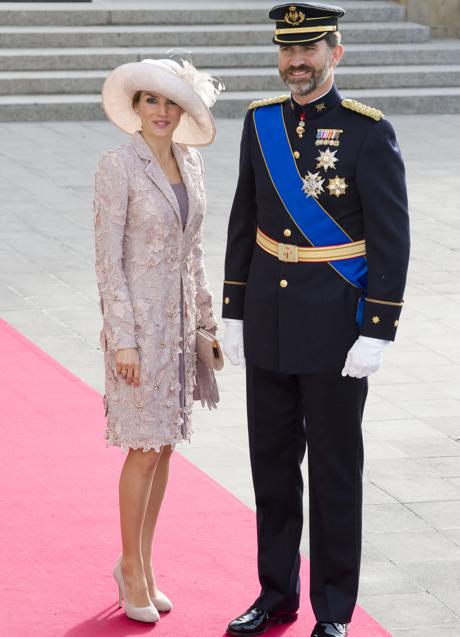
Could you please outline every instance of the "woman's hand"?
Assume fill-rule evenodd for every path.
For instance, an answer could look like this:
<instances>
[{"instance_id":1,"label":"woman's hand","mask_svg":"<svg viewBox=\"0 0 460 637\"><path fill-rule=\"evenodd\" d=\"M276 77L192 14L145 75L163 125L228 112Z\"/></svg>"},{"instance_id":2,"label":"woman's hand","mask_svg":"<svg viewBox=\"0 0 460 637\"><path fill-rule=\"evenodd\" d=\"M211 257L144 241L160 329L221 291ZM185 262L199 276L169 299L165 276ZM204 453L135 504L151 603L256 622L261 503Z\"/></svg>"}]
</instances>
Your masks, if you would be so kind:
<instances>
[{"instance_id":1,"label":"woman's hand","mask_svg":"<svg viewBox=\"0 0 460 637\"><path fill-rule=\"evenodd\" d=\"M121 375L128 385L138 386L140 377L139 364L139 355L136 348L127 348L123 349L117 350L115 359L117 375Z\"/></svg>"}]
</instances>

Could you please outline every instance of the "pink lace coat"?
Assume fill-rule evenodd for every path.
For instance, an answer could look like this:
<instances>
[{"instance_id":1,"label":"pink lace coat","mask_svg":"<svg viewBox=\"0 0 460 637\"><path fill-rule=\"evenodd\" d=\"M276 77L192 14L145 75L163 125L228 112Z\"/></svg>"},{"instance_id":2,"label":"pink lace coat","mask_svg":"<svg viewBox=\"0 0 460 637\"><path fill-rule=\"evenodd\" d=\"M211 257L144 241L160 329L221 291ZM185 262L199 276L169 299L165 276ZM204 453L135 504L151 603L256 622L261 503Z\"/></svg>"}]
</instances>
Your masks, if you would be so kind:
<instances>
[{"instance_id":1,"label":"pink lace coat","mask_svg":"<svg viewBox=\"0 0 460 637\"><path fill-rule=\"evenodd\" d=\"M142 136L137 131L130 142L106 153L98 165L95 181L94 214L96 249L96 269L103 319L101 342L105 355L107 429L106 438L108 444L122 447L125 452L130 448L155 449L190 438L192 405L196 371L195 332L197 325L213 330L216 325L203 262L202 239L202 226L206 203L203 184L202 161L199 152L193 148L173 143L173 151L187 191L189 206L186 228L182 230L179 206L169 182ZM118 349L137 347L140 355L140 387L129 386L115 374L115 354ZM179 354L184 351L185 373L185 408L183 413L180 402ZM181 279L183 286L183 305L181 309Z\"/></svg>"}]
</instances>

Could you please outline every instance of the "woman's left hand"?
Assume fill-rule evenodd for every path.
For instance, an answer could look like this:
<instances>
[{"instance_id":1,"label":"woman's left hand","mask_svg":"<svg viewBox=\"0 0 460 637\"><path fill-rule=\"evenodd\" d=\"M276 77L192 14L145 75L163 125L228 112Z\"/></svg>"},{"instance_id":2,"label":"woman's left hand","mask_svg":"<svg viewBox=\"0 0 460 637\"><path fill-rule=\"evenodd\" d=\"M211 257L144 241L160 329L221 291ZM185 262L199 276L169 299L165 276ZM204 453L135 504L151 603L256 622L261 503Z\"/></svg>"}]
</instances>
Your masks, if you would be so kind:
<instances>
[{"instance_id":1,"label":"woman's left hand","mask_svg":"<svg viewBox=\"0 0 460 637\"><path fill-rule=\"evenodd\" d=\"M117 350L115 359L117 375L120 375L126 382L129 385L139 386L140 382L139 359L139 355L136 348L125 348Z\"/></svg>"}]
</instances>

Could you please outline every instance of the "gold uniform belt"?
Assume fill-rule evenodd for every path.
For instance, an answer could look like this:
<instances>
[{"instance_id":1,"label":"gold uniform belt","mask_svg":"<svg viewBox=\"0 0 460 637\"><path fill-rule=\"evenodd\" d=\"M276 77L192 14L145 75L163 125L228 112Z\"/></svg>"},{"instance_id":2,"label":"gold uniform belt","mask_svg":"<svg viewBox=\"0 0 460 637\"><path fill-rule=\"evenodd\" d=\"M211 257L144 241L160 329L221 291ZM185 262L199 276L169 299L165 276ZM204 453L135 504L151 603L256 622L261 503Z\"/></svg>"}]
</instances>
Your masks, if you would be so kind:
<instances>
[{"instance_id":1,"label":"gold uniform belt","mask_svg":"<svg viewBox=\"0 0 460 637\"><path fill-rule=\"evenodd\" d=\"M257 244L266 252L271 255L276 257L281 261L289 263L306 262L326 262L352 258L366 255L365 240L336 245L319 247L305 246L299 246L280 243L272 239L258 228L256 238Z\"/></svg>"}]
</instances>

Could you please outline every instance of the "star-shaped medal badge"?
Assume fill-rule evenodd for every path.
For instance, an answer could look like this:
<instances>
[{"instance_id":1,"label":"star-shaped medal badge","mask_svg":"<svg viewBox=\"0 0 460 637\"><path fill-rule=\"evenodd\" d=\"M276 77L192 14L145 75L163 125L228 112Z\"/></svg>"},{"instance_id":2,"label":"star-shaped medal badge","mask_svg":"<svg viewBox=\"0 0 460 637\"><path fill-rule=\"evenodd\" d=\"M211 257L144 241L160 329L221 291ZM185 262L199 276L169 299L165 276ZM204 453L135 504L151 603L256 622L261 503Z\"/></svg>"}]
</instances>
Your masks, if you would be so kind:
<instances>
[{"instance_id":1,"label":"star-shaped medal badge","mask_svg":"<svg viewBox=\"0 0 460 637\"><path fill-rule=\"evenodd\" d=\"M309 173L303 178L303 184L302 189L304 193L308 196L316 197L322 192L324 192L323 185L325 180L321 178L319 173Z\"/></svg>"},{"instance_id":2,"label":"star-shaped medal badge","mask_svg":"<svg viewBox=\"0 0 460 637\"><path fill-rule=\"evenodd\" d=\"M329 168L334 169L337 161L340 161L335 156L338 150L332 151L328 148L324 151L319 151L320 155L316 158L318 162L315 168L323 168L326 173Z\"/></svg>"},{"instance_id":3,"label":"star-shaped medal badge","mask_svg":"<svg viewBox=\"0 0 460 637\"><path fill-rule=\"evenodd\" d=\"M345 178L341 178L337 176L333 179L329 179L329 183L327 187L329 189L330 195L338 197L345 194L348 186L346 183Z\"/></svg>"}]
</instances>

